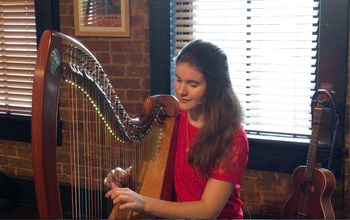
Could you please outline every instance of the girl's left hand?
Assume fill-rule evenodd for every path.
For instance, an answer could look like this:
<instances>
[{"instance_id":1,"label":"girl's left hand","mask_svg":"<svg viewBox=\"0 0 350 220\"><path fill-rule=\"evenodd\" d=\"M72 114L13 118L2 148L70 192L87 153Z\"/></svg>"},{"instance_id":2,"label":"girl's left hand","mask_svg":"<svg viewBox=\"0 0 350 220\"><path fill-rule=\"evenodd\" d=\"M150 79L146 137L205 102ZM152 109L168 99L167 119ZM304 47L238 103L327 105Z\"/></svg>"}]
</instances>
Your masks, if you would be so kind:
<instances>
[{"instance_id":1,"label":"girl's left hand","mask_svg":"<svg viewBox=\"0 0 350 220\"><path fill-rule=\"evenodd\" d=\"M121 188L116 185L113 182L112 187L112 189L105 194L105 197L108 198L110 197L112 200L114 205L120 203L119 207L121 210L125 209L129 209L137 212L141 212L144 211L145 202L145 198L141 195L135 192L128 188Z\"/></svg>"}]
</instances>

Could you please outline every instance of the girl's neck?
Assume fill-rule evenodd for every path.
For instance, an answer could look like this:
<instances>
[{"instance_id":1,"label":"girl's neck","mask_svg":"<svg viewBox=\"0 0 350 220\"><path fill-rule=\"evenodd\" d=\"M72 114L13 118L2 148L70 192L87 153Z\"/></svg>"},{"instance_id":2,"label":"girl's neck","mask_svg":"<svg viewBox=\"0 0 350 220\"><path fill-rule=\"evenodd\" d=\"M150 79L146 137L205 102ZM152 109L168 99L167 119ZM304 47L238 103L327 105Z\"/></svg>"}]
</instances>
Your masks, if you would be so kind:
<instances>
[{"instance_id":1,"label":"girl's neck","mask_svg":"<svg viewBox=\"0 0 350 220\"><path fill-rule=\"evenodd\" d=\"M188 122L195 127L200 128L202 128L204 124L204 112L201 110L197 109L193 109L188 111Z\"/></svg>"}]
</instances>

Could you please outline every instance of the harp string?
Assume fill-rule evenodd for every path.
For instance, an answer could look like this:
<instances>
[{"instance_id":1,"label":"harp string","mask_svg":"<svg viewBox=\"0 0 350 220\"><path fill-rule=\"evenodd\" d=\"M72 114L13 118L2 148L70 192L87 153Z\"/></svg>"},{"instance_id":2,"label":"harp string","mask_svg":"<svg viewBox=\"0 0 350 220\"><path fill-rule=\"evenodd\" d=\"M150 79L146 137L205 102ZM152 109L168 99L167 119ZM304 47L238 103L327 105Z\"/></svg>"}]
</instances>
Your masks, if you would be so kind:
<instances>
[{"instance_id":1,"label":"harp string","mask_svg":"<svg viewBox=\"0 0 350 220\"><path fill-rule=\"evenodd\" d=\"M74 88L74 96L73 100L77 100L74 104L74 110L73 108L74 114L74 119L77 123L75 134L76 140L77 145L73 146L75 148L74 152L75 152L74 158L76 158L75 163L73 163L75 173L74 174L76 180L74 185L74 189L76 197L75 198L77 206L77 212L76 219L82 218L81 214L82 212L83 207L81 199L80 199L82 195L81 188L81 168L80 166L81 162L80 145L83 144L81 138L82 140L81 135L83 132L81 128L82 127L81 123L81 119L79 119L79 114L80 116L79 109L79 103L78 90Z\"/></svg>"},{"instance_id":2,"label":"harp string","mask_svg":"<svg viewBox=\"0 0 350 220\"><path fill-rule=\"evenodd\" d=\"M86 103L84 98L82 98L82 122L83 130L82 128L83 144L83 152L82 160L83 168L82 166L83 175L82 173L83 178L82 182L83 186L82 201L84 209L84 213L86 213L87 217L89 217L89 213L88 206L90 199L88 192L90 188L88 183L89 173L87 169L89 166L89 155L88 142L86 132L88 132L87 129L88 120L87 117L87 113L85 109L87 108ZM83 81L82 85L82 89L85 89L85 84Z\"/></svg>"},{"instance_id":3,"label":"harp string","mask_svg":"<svg viewBox=\"0 0 350 220\"><path fill-rule=\"evenodd\" d=\"M84 56L81 51L73 47L68 47L65 68L65 81L69 91L69 104L67 108L69 112L68 134L69 138L71 161L70 176L71 174L71 190L72 218L76 219L87 218L107 218L106 214L110 213L113 206L111 202L106 202L104 195L107 189L103 186L103 180L109 171L117 166L120 166L125 169L132 165L131 182L126 186L138 191L143 180L145 171L147 168L146 160L152 159L152 154L157 152L161 135L161 126L148 121L144 127L132 125L131 120L120 103L119 99L115 94L103 70ZM125 134L125 130L132 134L134 130L148 131L141 134L141 137L129 137ZM125 218L129 217L130 213L124 212L120 212L121 218ZM105 95L111 101L114 108L111 112L110 103L107 103ZM92 86L96 82L103 90L104 96L101 95L101 91L96 86ZM151 130L147 128L152 123L155 125Z\"/></svg>"},{"instance_id":4,"label":"harp string","mask_svg":"<svg viewBox=\"0 0 350 220\"><path fill-rule=\"evenodd\" d=\"M78 165L80 160L79 159L79 152L78 154L80 141L79 140L79 124L77 108L77 102L73 102L72 104L73 108L72 110L73 112L72 123L75 124L73 132L73 136L75 140L74 142L73 149L73 164L72 162L73 169L73 173L72 175L74 176L73 189L74 194L73 199L75 205L76 215L77 216L72 216L76 219L81 217L80 215L81 211L80 210L81 206L79 196L80 198L80 191L77 190L79 186L79 181L80 171ZM77 100L77 93L76 89L72 86L72 99L70 100Z\"/></svg>"},{"instance_id":5,"label":"harp string","mask_svg":"<svg viewBox=\"0 0 350 220\"><path fill-rule=\"evenodd\" d=\"M102 213L100 211L102 207L101 202L101 197L98 192L99 189L101 189L101 183L98 181L101 175L101 170L98 168L102 166L101 165L99 159L101 156L100 145L101 145L100 141L93 141L92 145L93 149L93 153L94 157L91 158L93 159L92 164L94 169L93 182L94 180L93 186L94 184L93 191L93 198L94 196L92 207L94 207L93 217L97 216L97 217L101 218L102 217ZM98 136L97 140L100 140L101 124L101 122L99 118L99 112L94 110L93 106L91 104L91 109L94 113L94 115L93 119L89 122L93 124L96 120L98 124L97 128L95 124L96 129L91 129L91 133L88 133L94 137ZM90 89L91 91L90 95L91 94L95 94L97 92L94 90ZM99 100L96 97L95 100Z\"/></svg>"},{"instance_id":6,"label":"harp string","mask_svg":"<svg viewBox=\"0 0 350 220\"><path fill-rule=\"evenodd\" d=\"M116 146L113 146L113 139L109 132L112 130L105 130L106 143L108 143L104 145L107 147L106 152L106 154L102 159L105 164L104 166L105 168L110 167L112 166L113 148ZM111 116L107 110L106 114L107 120L108 121L111 123L112 123ZM107 172L105 169L105 176ZM101 179L103 179L102 175L100 178ZM113 128L108 128L111 129ZM112 127L112 124L111 125Z\"/></svg>"},{"instance_id":7,"label":"harp string","mask_svg":"<svg viewBox=\"0 0 350 220\"><path fill-rule=\"evenodd\" d=\"M85 86L79 87L75 81L68 81L70 94L69 100L70 118L69 128L71 165L71 179L72 185L71 189L72 197L72 218L78 218L101 217L101 214L99 210L101 210L102 196L99 192L102 188L101 181L102 177L101 170L102 165L100 164L101 152L99 152L99 148L104 142L108 143L108 140L102 141L101 136L107 136L106 134L101 135L101 131L105 130L101 118L101 113L93 106L100 101L93 102L81 96L87 95Z\"/></svg>"},{"instance_id":8,"label":"harp string","mask_svg":"<svg viewBox=\"0 0 350 220\"><path fill-rule=\"evenodd\" d=\"M69 110L70 108L70 114L71 129L73 129L69 132L71 137L70 149L71 167L71 182L73 186L76 185L77 180L77 176L73 174L77 173L76 172L74 164L76 164L76 155L77 155L75 151L77 149L76 145L77 145L76 127L77 125L78 124L74 123L75 119L75 106L74 102L70 101ZM71 190L72 196L71 198L73 217L76 215L75 210L77 210L78 204L77 205L77 201L75 198L77 197L77 193L72 186ZM74 100L74 88L72 85L69 89L70 94L68 98L70 99L68 100Z\"/></svg>"},{"instance_id":9,"label":"harp string","mask_svg":"<svg viewBox=\"0 0 350 220\"><path fill-rule=\"evenodd\" d=\"M108 122L112 120L112 115L107 111L103 107L98 96L93 96L90 102L86 101L86 97L91 97L89 94L89 89L84 82L82 87L78 85L77 79L73 78L68 82L71 86L71 96L69 99L73 101L70 105L71 113L72 129L71 133L72 138L71 145L72 164L73 188L72 192L73 218L84 218L92 215L95 217L101 216L100 212L104 197L103 194L97 194L97 191L103 191L103 186L101 181L109 170L105 169L102 173L100 167L107 167L111 168L113 161L124 161L124 166L130 159L125 150L124 157L117 159L111 159L110 155L121 155L113 149L122 150L118 145L118 134L112 135L111 127ZM91 144L87 134L91 134L96 140ZM89 115L90 108L94 113L95 116L92 120ZM89 128L92 121L96 121L94 130ZM95 167L94 176L92 171L88 171L88 167ZM86 181L90 176L94 178L93 183ZM79 150L81 140L82 140L83 150ZM123 147L130 148L123 140ZM95 207L93 211L90 210L90 207ZM101 109L96 106L102 106ZM95 152L94 154L91 149Z\"/></svg>"},{"instance_id":10,"label":"harp string","mask_svg":"<svg viewBox=\"0 0 350 220\"><path fill-rule=\"evenodd\" d=\"M98 197L94 196L94 192L97 191L96 178L98 178L94 171L96 168L94 151L95 147L93 144L92 137L94 135L92 132L92 122L93 124L92 115L92 111L90 103L89 104L88 99L83 99L86 100L86 107L83 109L87 109L86 116L88 117L83 121L88 124L86 126L87 131L83 133L86 135L87 143L87 148L88 154L87 158L88 164L86 165L86 169L88 173L87 179L86 181L88 185L87 187L88 199L89 203L87 204L93 204L91 205L86 205L88 213L89 213L88 217L91 218L94 216L98 216L95 209L98 208L97 202ZM89 91L89 87L85 84L85 91Z\"/></svg>"},{"instance_id":11,"label":"harp string","mask_svg":"<svg viewBox=\"0 0 350 220\"><path fill-rule=\"evenodd\" d=\"M95 113L95 117L94 121L98 122L95 124L96 130L93 134L96 135L96 144L94 144L94 146L96 153L95 162L96 160L96 170L95 170L97 181L96 179L96 187L100 189L101 189L101 184L98 180L101 179L101 175L102 175L98 168L102 167L103 165L101 162L102 152L103 154L103 149L101 148L102 144L102 137L103 126L102 121L100 117L101 112L96 111ZM96 189L95 193L98 199L97 198L96 204L98 204L98 208L96 205L96 212L98 216L102 216L102 201L101 196L97 196L99 195L97 190ZM95 100L98 100L98 97L95 96ZM93 94L96 94L95 90Z\"/></svg>"},{"instance_id":12,"label":"harp string","mask_svg":"<svg viewBox=\"0 0 350 220\"><path fill-rule=\"evenodd\" d=\"M70 168L71 186L71 197L72 215L72 219L76 218L79 206L77 202L79 202L74 198L77 198L77 191L76 191L74 186L75 186L77 182L76 169L75 171L76 158L77 140L76 130L77 124L75 123L76 119L75 114L75 108L76 110L75 103L72 101L75 100L75 96L74 83L76 81L71 78L70 78L65 82L68 82L68 98L67 96L68 102L68 108L69 116L68 120L69 128L68 133L70 137L69 147L70 155L70 164L71 164ZM70 57L69 55L66 57L73 59L73 50L68 50L70 53ZM67 70L69 71L73 71L72 64L73 66L73 63L71 59L70 62L70 69ZM72 77L72 74L67 76Z\"/></svg>"},{"instance_id":13,"label":"harp string","mask_svg":"<svg viewBox=\"0 0 350 220\"><path fill-rule=\"evenodd\" d=\"M89 95L89 93L94 94L94 91L89 91L89 86L80 87L77 82L68 82L71 88L71 96L70 100L80 100L82 103L75 101L70 105L72 126L72 147L71 152L73 165L72 170L74 194L72 202L74 207L73 211L73 218L77 219L84 218L101 218L102 205L104 198L104 193L98 194L98 191L104 191L102 181L105 175L109 172L110 168L120 164L125 168L133 166L131 185L127 186L133 189L138 189L138 184L141 180L139 175L145 171L140 168L146 168L141 164L145 159L143 155L149 157L156 152L162 135L161 126L154 126L151 132L144 137L142 141L134 141L121 140L118 132L113 133L109 122L113 123L112 114L105 110L99 96ZM83 157L80 157L81 153L79 149L81 139L83 139ZM128 217L130 213L122 212L119 214L124 218ZM146 141L148 146L152 146L152 149L145 149ZM94 168L94 170L86 170L90 167ZM127 129L129 123L125 123ZM95 107L100 105L101 108ZM86 179L94 179L89 181Z\"/></svg>"}]
</instances>

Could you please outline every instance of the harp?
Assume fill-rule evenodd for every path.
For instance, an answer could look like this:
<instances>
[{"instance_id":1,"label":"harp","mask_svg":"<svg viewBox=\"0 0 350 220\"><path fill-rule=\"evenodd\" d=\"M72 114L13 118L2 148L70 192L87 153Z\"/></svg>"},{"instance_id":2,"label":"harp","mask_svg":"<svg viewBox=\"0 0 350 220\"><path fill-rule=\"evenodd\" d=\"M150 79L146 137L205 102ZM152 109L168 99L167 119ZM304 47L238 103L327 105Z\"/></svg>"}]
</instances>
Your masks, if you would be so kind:
<instances>
[{"instance_id":1,"label":"harp","mask_svg":"<svg viewBox=\"0 0 350 220\"><path fill-rule=\"evenodd\" d=\"M144 195L165 199L171 199L172 185L172 161L173 151L171 142L174 138L173 132L177 125L178 105L177 101L172 95L158 95L147 98L144 104L144 108L138 116L131 117L125 110L114 90L102 66L89 50L77 40L62 33L46 29L42 35L39 46L33 86L32 123L32 148L33 172L39 218L107 218L113 208L113 218L131 218L140 213L122 213L103 196L107 190L102 181L109 171L117 166L125 168L129 166L133 167L128 187ZM57 147L57 125L62 120L62 145Z\"/></svg>"}]
</instances>

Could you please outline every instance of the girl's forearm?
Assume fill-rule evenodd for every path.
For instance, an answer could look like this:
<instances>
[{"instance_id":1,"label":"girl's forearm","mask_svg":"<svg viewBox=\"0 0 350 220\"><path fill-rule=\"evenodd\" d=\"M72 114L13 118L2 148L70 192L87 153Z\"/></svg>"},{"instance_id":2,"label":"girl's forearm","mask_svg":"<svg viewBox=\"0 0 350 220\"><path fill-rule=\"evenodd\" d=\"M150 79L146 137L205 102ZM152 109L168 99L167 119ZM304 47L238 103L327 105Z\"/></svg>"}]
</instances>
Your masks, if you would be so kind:
<instances>
[{"instance_id":1,"label":"girl's forearm","mask_svg":"<svg viewBox=\"0 0 350 220\"><path fill-rule=\"evenodd\" d=\"M144 211L151 215L163 218L216 218L221 210L215 209L215 204L208 204L204 201L182 202L174 202L156 199L148 197L144 197L145 201Z\"/></svg>"}]
</instances>

